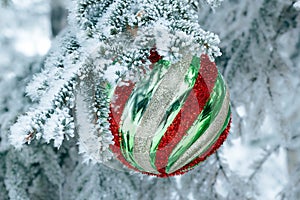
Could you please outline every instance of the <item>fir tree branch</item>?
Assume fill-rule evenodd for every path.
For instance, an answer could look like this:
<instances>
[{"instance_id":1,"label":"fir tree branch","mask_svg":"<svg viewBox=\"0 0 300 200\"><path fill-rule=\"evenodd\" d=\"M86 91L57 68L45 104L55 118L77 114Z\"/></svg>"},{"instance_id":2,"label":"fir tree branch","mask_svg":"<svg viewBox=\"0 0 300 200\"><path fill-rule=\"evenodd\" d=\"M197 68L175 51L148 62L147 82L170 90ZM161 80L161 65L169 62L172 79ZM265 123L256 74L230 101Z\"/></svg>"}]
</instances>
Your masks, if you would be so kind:
<instances>
[{"instance_id":1,"label":"fir tree branch","mask_svg":"<svg viewBox=\"0 0 300 200\"><path fill-rule=\"evenodd\" d=\"M248 182L253 180L255 177L261 170L263 166L268 160L273 153L277 151L280 147L280 145L279 144L267 150L266 149L262 157L253 164L254 168L253 172L251 174L248 178Z\"/></svg>"}]
</instances>

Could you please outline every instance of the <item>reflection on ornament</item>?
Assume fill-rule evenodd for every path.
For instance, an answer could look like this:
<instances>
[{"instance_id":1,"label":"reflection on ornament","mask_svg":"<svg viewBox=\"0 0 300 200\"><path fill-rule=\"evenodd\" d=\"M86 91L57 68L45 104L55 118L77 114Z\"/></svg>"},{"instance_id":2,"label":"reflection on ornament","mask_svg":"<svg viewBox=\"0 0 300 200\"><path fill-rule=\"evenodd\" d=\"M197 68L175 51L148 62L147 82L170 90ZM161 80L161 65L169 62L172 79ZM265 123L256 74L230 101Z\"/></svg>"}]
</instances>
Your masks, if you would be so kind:
<instances>
[{"instance_id":1,"label":"reflection on ornament","mask_svg":"<svg viewBox=\"0 0 300 200\"><path fill-rule=\"evenodd\" d=\"M136 83L129 81L122 81L115 87L111 98L110 111L110 128L114 137L114 145L110 146L111 150L115 153L117 158L125 165L130 168L143 173L160 177L166 177L185 173L212 154L215 150L219 148L228 135L230 124L230 113L229 93L226 85L221 75L218 71L215 64L209 60L208 55L203 55L199 58L194 56L186 56L180 62L173 64L161 58L153 48L149 60L153 63L155 63L151 73L142 80Z\"/></svg>"}]
</instances>

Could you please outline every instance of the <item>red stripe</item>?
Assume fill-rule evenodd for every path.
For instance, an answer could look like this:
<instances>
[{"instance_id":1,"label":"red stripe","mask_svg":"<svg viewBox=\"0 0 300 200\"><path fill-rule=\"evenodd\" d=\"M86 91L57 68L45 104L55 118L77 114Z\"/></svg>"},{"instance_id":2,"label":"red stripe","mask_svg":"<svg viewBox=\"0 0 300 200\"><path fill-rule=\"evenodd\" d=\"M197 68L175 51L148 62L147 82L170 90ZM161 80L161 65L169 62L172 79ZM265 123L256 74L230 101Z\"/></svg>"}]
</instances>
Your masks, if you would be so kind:
<instances>
[{"instance_id":1,"label":"red stripe","mask_svg":"<svg viewBox=\"0 0 300 200\"><path fill-rule=\"evenodd\" d=\"M113 114L115 119L118 124L120 123L122 114L123 112L127 101L132 92L135 85L135 84L130 81L126 82L122 82L123 85L121 86L117 86L114 92L112 101L111 102L112 114Z\"/></svg>"},{"instance_id":2,"label":"red stripe","mask_svg":"<svg viewBox=\"0 0 300 200\"><path fill-rule=\"evenodd\" d=\"M210 61L208 55L201 55L201 65L198 76L196 80L195 84L191 92L185 102L182 108L175 118L171 125L168 128L166 132L162 138L159 144L156 155L155 165L158 170L161 174L160 177L169 176L171 174L166 174L165 169L168 163L168 159L174 148L181 140L187 131L191 126L203 109L210 96L210 94L214 86L218 73L215 63Z\"/></svg>"},{"instance_id":3,"label":"red stripe","mask_svg":"<svg viewBox=\"0 0 300 200\"><path fill-rule=\"evenodd\" d=\"M130 168L139 171L133 167L129 162L127 162L122 153L120 148L121 138L122 138L119 132L120 126L121 117L127 101L129 97L132 92L135 85L131 82L128 82L127 85L119 86L117 86L114 93L114 98L116 99L113 99L110 105L110 112L109 117L110 129L113 135L113 137L114 145L110 145L110 148L120 161L126 166Z\"/></svg>"}]
</instances>

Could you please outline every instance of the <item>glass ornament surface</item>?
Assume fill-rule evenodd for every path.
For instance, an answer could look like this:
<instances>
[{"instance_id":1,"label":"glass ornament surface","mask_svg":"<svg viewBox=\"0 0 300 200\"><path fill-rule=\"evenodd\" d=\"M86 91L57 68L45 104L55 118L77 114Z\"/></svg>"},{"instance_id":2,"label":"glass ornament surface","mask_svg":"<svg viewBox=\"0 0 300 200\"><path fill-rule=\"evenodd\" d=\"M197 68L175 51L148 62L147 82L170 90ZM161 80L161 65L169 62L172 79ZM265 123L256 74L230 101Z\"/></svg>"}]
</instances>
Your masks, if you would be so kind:
<instances>
[{"instance_id":1,"label":"glass ornament surface","mask_svg":"<svg viewBox=\"0 0 300 200\"><path fill-rule=\"evenodd\" d=\"M231 116L229 94L226 84L216 66L215 63L210 61L208 56L204 54L199 57L190 55L186 56L180 61L173 64L152 52L151 62L155 63L151 72L144 77L141 81L136 82L121 80L111 92L110 114L109 118L110 128L114 138L114 145L109 146L119 161L129 168L145 174L161 177L165 177L182 174L193 168L219 148L229 133Z\"/></svg>"}]
</instances>

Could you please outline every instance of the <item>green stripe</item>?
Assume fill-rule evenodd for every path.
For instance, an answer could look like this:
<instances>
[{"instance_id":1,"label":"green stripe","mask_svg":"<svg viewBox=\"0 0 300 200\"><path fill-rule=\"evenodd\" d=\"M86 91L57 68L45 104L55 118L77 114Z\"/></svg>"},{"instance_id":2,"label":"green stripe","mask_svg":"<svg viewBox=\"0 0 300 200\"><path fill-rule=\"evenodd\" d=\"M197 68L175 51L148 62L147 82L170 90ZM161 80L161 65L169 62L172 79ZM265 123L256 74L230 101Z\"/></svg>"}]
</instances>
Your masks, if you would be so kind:
<instances>
[{"instance_id":1,"label":"green stripe","mask_svg":"<svg viewBox=\"0 0 300 200\"><path fill-rule=\"evenodd\" d=\"M162 138L166 132L168 127L170 126L181 109L190 93L196 81L200 67L200 58L194 56L192 60L189 68L184 78L183 83L187 85L185 89L184 90L179 92L177 96L176 96L167 110L153 138L150 150L150 158L151 164L153 168L156 168L155 163L156 154L158 146ZM180 82L180 80L177 81Z\"/></svg>"},{"instance_id":2,"label":"green stripe","mask_svg":"<svg viewBox=\"0 0 300 200\"><path fill-rule=\"evenodd\" d=\"M230 120L231 114L231 108L229 107L227 116L222 128L213 140L200 154L193 156L193 159L192 157L191 161L198 157L204 153L217 141L220 136L224 131L227 127Z\"/></svg>"},{"instance_id":3,"label":"green stripe","mask_svg":"<svg viewBox=\"0 0 300 200\"><path fill-rule=\"evenodd\" d=\"M127 161L133 166L139 170L144 171L144 169L138 165L136 161L134 160L133 153L133 146L134 142L130 135L128 131L125 134L122 130L121 132L122 136L122 141L120 145L121 151L123 155L126 160Z\"/></svg>"},{"instance_id":4,"label":"green stripe","mask_svg":"<svg viewBox=\"0 0 300 200\"><path fill-rule=\"evenodd\" d=\"M192 127L187 131L187 135L177 144L169 158L168 164L165 171L169 171L170 168L187 149L206 131L210 124L214 121L220 110L222 106L226 92L226 86L224 81L221 75L219 73L215 84L215 85L211 94L210 98L206 104L204 108L198 118L194 123Z\"/></svg>"},{"instance_id":5,"label":"green stripe","mask_svg":"<svg viewBox=\"0 0 300 200\"><path fill-rule=\"evenodd\" d=\"M195 159L199 157L206 152L207 152L207 151L211 146L215 144L215 143L221 135L225 130L227 127L230 120L231 114L231 108L229 107L228 113L225 121L222 128L212 142L200 153L192 157L188 163L192 162ZM199 164L201 163L199 163L193 166L186 170L188 171L192 169L198 165Z\"/></svg>"},{"instance_id":6,"label":"green stripe","mask_svg":"<svg viewBox=\"0 0 300 200\"><path fill-rule=\"evenodd\" d=\"M151 72L149 76L148 76L136 86L134 90L128 100L122 115L121 122L122 124L120 130L122 134L121 150L125 159L132 164L132 165L140 170L144 171L137 163L134 159L133 152L134 143L134 139L137 128L146 109L152 97L159 85L159 84L168 70L170 66L170 61L161 60L156 63L154 68Z\"/></svg>"}]
</instances>

